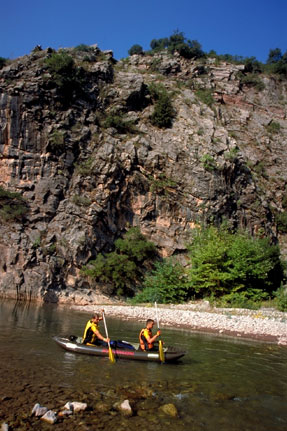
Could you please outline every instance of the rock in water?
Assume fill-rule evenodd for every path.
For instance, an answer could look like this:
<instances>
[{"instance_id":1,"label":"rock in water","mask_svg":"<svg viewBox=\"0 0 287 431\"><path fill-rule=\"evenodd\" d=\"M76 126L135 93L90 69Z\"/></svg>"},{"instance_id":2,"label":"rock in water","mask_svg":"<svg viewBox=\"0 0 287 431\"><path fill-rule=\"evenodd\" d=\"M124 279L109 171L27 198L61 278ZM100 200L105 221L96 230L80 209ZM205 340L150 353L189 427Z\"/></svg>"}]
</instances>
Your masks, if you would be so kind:
<instances>
[{"instance_id":1,"label":"rock in water","mask_svg":"<svg viewBox=\"0 0 287 431\"><path fill-rule=\"evenodd\" d=\"M49 410L41 417L41 421L42 420L48 423L52 424L56 423L57 419L56 413L54 412L55 411Z\"/></svg>"},{"instance_id":2,"label":"rock in water","mask_svg":"<svg viewBox=\"0 0 287 431\"><path fill-rule=\"evenodd\" d=\"M73 411L72 410L64 409L65 410L61 410L58 414L58 417L62 417L69 416L73 414Z\"/></svg>"},{"instance_id":3,"label":"rock in water","mask_svg":"<svg viewBox=\"0 0 287 431\"><path fill-rule=\"evenodd\" d=\"M133 415L133 412L128 399L127 399L122 402L119 402L114 405L115 408L125 416L129 417Z\"/></svg>"},{"instance_id":4,"label":"rock in water","mask_svg":"<svg viewBox=\"0 0 287 431\"><path fill-rule=\"evenodd\" d=\"M178 413L177 409L174 404L170 403L169 404L161 405L163 406L159 407L159 411L163 412L164 413L169 416L174 417L175 417L179 414Z\"/></svg>"},{"instance_id":5,"label":"rock in water","mask_svg":"<svg viewBox=\"0 0 287 431\"><path fill-rule=\"evenodd\" d=\"M64 409L68 410L72 410L73 412L77 412L86 410L87 408L87 403L78 402L74 401L75 402L67 402L64 407Z\"/></svg>"},{"instance_id":6,"label":"rock in water","mask_svg":"<svg viewBox=\"0 0 287 431\"><path fill-rule=\"evenodd\" d=\"M43 406L39 406L41 405L38 403L36 403L33 408L31 413L37 417L40 417L44 415L48 410L48 408Z\"/></svg>"}]
</instances>

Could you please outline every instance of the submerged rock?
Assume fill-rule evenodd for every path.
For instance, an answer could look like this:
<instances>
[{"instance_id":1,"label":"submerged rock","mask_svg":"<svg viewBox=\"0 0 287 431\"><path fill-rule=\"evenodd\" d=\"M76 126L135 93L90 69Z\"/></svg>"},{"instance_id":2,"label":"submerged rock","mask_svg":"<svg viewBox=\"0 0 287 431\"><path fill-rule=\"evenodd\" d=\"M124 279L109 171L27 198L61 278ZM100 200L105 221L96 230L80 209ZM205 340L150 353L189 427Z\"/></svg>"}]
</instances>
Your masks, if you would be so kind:
<instances>
[{"instance_id":1,"label":"submerged rock","mask_svg":"<svg viewBox=\"0 0 287 431\"><path fill-rule=\"evenodd\" d=\"M107 403L100 401L98 402L97 402L95 406L95 410L100 413L106 413L110 411L110 405Z\"/></svg>"},{"instance_id":2,"label":"submerged rock","mask_svg":"<svg viewBox=\"0 0 287 431\"><path fill-rule=\"evenodd\" d=\"M49 410L41 417L41 421L42 420L50 424L53 424L57 422L57 417L55 412L51 410Z\"/></svg>"},{"instance_id":3,"label":"submerged rock","mask_svg":"<svg viewBox=\"0 0 287 431\"><path fill-rule=\"evenodd\" d=\"M129 417L133 415L133 412L128 399L127 399L122 402L119 402L115 403L114 407L121 413L125 416Z\"/></svg>"},{"instance_id":4,"label":"submerged rock","mask_svg":"<svg viewBox=\"0 0 287 431\"><path fill-rule=\"evenodd\" d=\"M70 411L77 413L75 412L83 411L87 409L87 403L78 402L74 401L75 402L67 402L64 407L64 410L72 410Z\"/></svg>"},{"instance_id":5,"label":"submerged rock","mask_svg":"<svg viewBox=\"0 0 287 431\"><path fill-rule=\"evenodd\" d=\"M165 404L160 407L159 406L159 411L162 412L167 415L172 417L176 417L178 414L177 408L176 408L174 404L170 403L169 404Z\"/></svg>"},{"instance_id":6,"label":"submerged rock","mask_svg":"<svg viewBox=\"0 0 287 431\"><path fill-rule=\"evenodd\" d=\"M62 417L69 416L73 414L73 411L72 410L64 409L65 410L61 410L58 414L58 417Z\"/></svg>"}]
</instances>

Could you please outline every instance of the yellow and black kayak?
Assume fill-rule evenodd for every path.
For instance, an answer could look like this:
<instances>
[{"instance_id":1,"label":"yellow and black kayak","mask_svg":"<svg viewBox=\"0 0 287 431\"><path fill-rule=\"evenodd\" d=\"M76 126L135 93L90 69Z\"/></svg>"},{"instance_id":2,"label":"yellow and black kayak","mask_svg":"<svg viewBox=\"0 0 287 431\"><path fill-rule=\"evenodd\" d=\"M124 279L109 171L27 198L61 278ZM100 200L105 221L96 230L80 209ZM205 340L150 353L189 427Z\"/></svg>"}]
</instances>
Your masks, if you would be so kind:
<instances>
[{"instance_id":1,"label":"yellow and black kayak","mask_svg":"<svg viewBox=\"0 0 287 431\"><path fill-rule=\"evenodd\" d=\"M109 357L109 351L108 347L87 345L81 343L79 339L71 340L72 337L63 337L55 336L53 338L56 343L64 349L70 352L78 353L97 356L105 357ZM146 361L161 362L159 355L159 352L153 351L149 352L138 350L138 345L134 344L130 344L134 348L130 348L118 347L112 348L113 353L116 359L128 359ZM172 347L166 347L164 352L165 362L172 362L176 361L185 355L185 351L179 351Z\"/></svg>"}]
</instances>

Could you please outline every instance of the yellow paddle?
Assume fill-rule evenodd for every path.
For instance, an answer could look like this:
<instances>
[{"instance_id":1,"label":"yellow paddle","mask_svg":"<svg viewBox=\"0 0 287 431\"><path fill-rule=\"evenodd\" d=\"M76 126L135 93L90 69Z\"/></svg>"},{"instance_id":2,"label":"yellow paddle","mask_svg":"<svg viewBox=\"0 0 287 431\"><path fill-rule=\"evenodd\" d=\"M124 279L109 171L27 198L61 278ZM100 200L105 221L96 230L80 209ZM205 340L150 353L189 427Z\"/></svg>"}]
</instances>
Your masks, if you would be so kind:
<instances>
[{"instance_id":1,"label":"yellow paddle","mask_svg":"<svg viewBox=\"0 0 287 431\"><path fill-rule=\"evenodd\" d=\"M109 353L109 359L111 363L115 363L116 362L115 359L113 352L110 345L110 341L108 341ZM104 326L105 328L106 338L109 339L107 327L105 317L104 311L102 314L103 318Z\"/></svg>"},{"instance_id":2,"label":"yellow paddle","mask_svg":"<svg viewBox=\"0 0 287 431\"><path fill-rule=\"evenodd\" d=\"M161 362L163 363L165 362L165 358L163 348L163 344L160 336L159 338L159 357ZM157 325L159 331L160 329L159 324L158 311L157 307L157 303L155 302L156 313Z\"/></svg>"}]
</instances>

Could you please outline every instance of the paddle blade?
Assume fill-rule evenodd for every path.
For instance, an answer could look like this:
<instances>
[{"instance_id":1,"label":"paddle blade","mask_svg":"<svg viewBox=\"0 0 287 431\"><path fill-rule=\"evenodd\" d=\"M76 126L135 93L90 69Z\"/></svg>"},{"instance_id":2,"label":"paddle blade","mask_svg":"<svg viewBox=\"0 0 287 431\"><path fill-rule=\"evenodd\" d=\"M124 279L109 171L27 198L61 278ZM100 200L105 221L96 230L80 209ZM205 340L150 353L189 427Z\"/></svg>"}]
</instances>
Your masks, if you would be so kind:
<instances>
[{"instance_id":1,"label":"paddle blade","mask_svg":"<svg viewBox=\"0 0 287 431\"><path fill-rule=\"evenodd\" d=\"M115 363L116 362L115 359L114 355L112 351L111 347L109 347L109 358L110 362Z\"/></svg>"},{"instance_id":2,"label":"paddle blade","mask_svg":"<svg viewBox=\"0 0 287 431\"><path fill-rule=\"evenodd\" d=\"M161 362L165 362L165 358L163 348L163 344L161 340L159 340L159 357Z\"/></svg>"}]
</instances>

